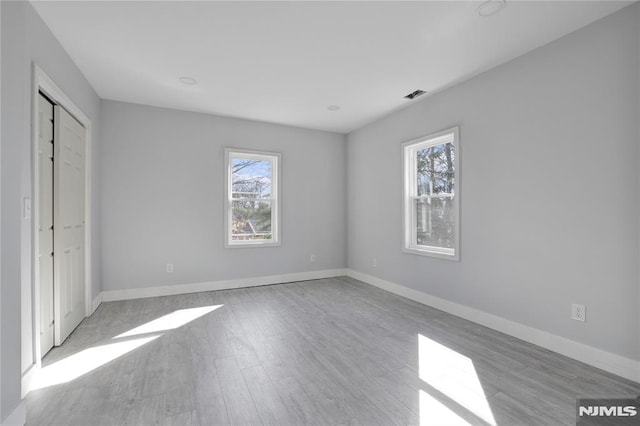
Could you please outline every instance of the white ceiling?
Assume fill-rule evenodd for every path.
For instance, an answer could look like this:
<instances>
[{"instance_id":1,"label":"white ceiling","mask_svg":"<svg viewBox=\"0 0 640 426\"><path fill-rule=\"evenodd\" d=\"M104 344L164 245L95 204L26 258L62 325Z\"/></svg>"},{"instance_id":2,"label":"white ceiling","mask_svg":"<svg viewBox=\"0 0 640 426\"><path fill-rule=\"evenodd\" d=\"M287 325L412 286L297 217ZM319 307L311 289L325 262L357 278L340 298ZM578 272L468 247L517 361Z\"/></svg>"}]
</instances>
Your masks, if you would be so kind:
<instances>
[{"instance_id":1,"label":"white ceiling","mask_svg":"<svg viewBox=\"0 0 640 426\"><path fill-rule=\"evenodd\" d=\"M490 17L481 17L475 12L480 1L402 2L217 2L47 1L31 2L101 98L243 118L346 133L413 102L402 97L418 88L433 93L529 51L615 11L629 3L612 1L509 1L502 11ZM180 83L178 77L187 75L197 79L198 85L190 86ZM339 111L328 111L329 104L342 106Z\"/></svg>"}]
</instances>

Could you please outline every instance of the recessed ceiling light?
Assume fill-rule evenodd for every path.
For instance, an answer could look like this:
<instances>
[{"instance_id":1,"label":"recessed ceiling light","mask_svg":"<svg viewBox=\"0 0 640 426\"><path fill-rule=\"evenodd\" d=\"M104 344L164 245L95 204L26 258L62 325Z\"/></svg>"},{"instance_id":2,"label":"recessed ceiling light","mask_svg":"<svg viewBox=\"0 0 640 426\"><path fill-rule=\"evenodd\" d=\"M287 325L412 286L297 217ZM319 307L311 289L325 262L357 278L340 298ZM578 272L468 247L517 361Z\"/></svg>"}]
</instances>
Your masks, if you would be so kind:
<instances>
[{"instance_id":1,"label":"recessed ceiling light","mask_svg":"<svg viewBox=\"0 0 640 426\"><path fill-rule=\"evenodd\" d=\"M183 76L179 77L179 79L180 82L186 85L196 85L197 83L197 82L194 78L187 76Z\"/></svg>"},{"instance_id":2,"label":"recessed ceiling light","mask_svg":"<svg viewBox=\"0 0 640 426\"><path fill-rule=\"evenodd\" d=\"M331 111L336 111L341 109L342 108L338 105L331 105L326 108Z\"/></svg>"},{"instance_id":3,"label":"recessed ceiling light","mask_svg":"<svg viewBox=\"0 0 640 426\"><path fill-rule=\"evenodd\" d=\"M506 7L506 0L486 0L479 5L476 10L477 14L482 17L487 17L493 15L497 13Z\"/></svg>"}]
</instances>

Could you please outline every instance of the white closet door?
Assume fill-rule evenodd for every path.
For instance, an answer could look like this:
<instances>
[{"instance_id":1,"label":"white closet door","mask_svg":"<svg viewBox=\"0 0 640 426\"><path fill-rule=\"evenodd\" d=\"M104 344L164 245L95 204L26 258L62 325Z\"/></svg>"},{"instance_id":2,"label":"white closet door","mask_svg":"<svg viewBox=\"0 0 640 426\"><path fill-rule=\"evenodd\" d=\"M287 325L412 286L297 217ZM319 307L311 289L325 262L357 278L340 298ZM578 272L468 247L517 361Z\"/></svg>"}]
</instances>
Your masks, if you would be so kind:
<instances>
[{"instance_id":1,"label":"white closet door","mask_svg":"<svg viewBox=\"0 0 640 426\"><path fill-rule=\"evenodd\" d=\"M85 256L85 232L84 217L85 195L85 154L86 136L85 129L68 113L63 108L55 106L54 181L54 284L55 344L60 345L84 318L85 282L84 264Z\"/></svg>"},{"instance_id":2,"label":"white closet door","mask_svg":"<svg viewBox=\"0 0 640 426\"><path fill-rule=\"evenodd\" d=\"M39 261L40 303L41 355L43 356L53 347L54 341L53 261L54 247L53 234L53 127L54 106L40 94L39 103L39 143L38 147L39 175L39 250L38 257Z\"/></svg>"}]
</instances>

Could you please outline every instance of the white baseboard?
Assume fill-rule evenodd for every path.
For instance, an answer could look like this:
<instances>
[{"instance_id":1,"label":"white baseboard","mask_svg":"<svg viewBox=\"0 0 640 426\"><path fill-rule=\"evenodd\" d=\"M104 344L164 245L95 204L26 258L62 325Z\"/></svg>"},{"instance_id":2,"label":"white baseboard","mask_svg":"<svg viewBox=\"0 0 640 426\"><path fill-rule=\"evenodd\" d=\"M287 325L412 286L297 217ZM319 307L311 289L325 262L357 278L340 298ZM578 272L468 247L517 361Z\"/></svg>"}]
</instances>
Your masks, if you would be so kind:
<instances>
[{"instance_id":1,"label":"white baseboard","mask_svg":"<svg viewBox=\"0 0 640 426\"><path fill-rule=\"evenodd\" d=\"M21 398L25 398L30 391L31 387L34 382L36 373L39 367L35 363L28 367L26 371L22 373L21 380Z\"/></svg>"},{"instance_id":2,"label":"white baseboard","mask_svg":"<svg viewBox=\"0 0 640 426\"><path fill-rule=\"evenodd\" d=\"M26 405L24 400L21 400L20 404L16 407L12 413L2 422L1 421L1 426L21 426L25 425L26 421Z\"/></svg>"},{"instance_id":3,"label":"white baseboard","mask_svg":"<svg viewBox=\"0 0 640 426\"><path fill-rule=\"evenodd\" d=\"M210 291L250 287L284 283L335 277L345 275L345 269L333 269L278 275L227 280L164 286L103 291L96 299L100 298L100 302L135 299Z\"/></svg>"},{"instance_id":4,"label":"white baseboard","mask_svg":"<svg viewBox=\"0 0 640 426\"><path fill-rule=\"evenodd\" d=\"M99 306L102 302L102 292L101 292L94 298L92 302L91 315L93 315Z\"/></svg>"},{"instance_id":5,"label":"white baseboard","mask_svg":"<svg viewBox=\"0 0 640 426\"><path fill-rule=\"evenodd\" d=\"M354 270L348 268L345 275L398 295L435 308L534 344L593 366L609 372L640 383L640 362L590 346L547 332L531 327L491 314L463 305L456 303Z\"/></svg>"}]
</instances>

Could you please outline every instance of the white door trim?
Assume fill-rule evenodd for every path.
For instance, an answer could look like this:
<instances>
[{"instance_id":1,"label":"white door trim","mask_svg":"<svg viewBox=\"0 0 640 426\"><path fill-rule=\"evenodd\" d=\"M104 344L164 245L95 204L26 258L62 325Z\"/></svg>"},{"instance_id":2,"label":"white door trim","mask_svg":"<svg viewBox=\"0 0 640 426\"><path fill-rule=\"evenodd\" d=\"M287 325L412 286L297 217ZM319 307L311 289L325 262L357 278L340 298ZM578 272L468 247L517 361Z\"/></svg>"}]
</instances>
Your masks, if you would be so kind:
<instances>
[{"instance_id":1,"label":"white door trim","mask_svg":"<svg viewBox=\"0 0 640 426\"><path fill-rule=\"evenodd\" d=\"M39 129L38 110L39 91L43 92L52 100L61 106L83 125L86 130L85 188L85 316L90 316L92 312L91 252L91 149L92 125L90 119L66 95L40 67L34 63L33 67L32 102L32 186L33 199L32 214L32 244L31 261L32 283L32 298L31 302L33 326L32 331L32 347L34 364L38 370L41 366L40 329L40 303L39 272L37 257L39 250L38 228L39 220L39 199L38 142ZM29 390L23 381L22 391L23 397Z\"/></svg>"}]
</instances>

